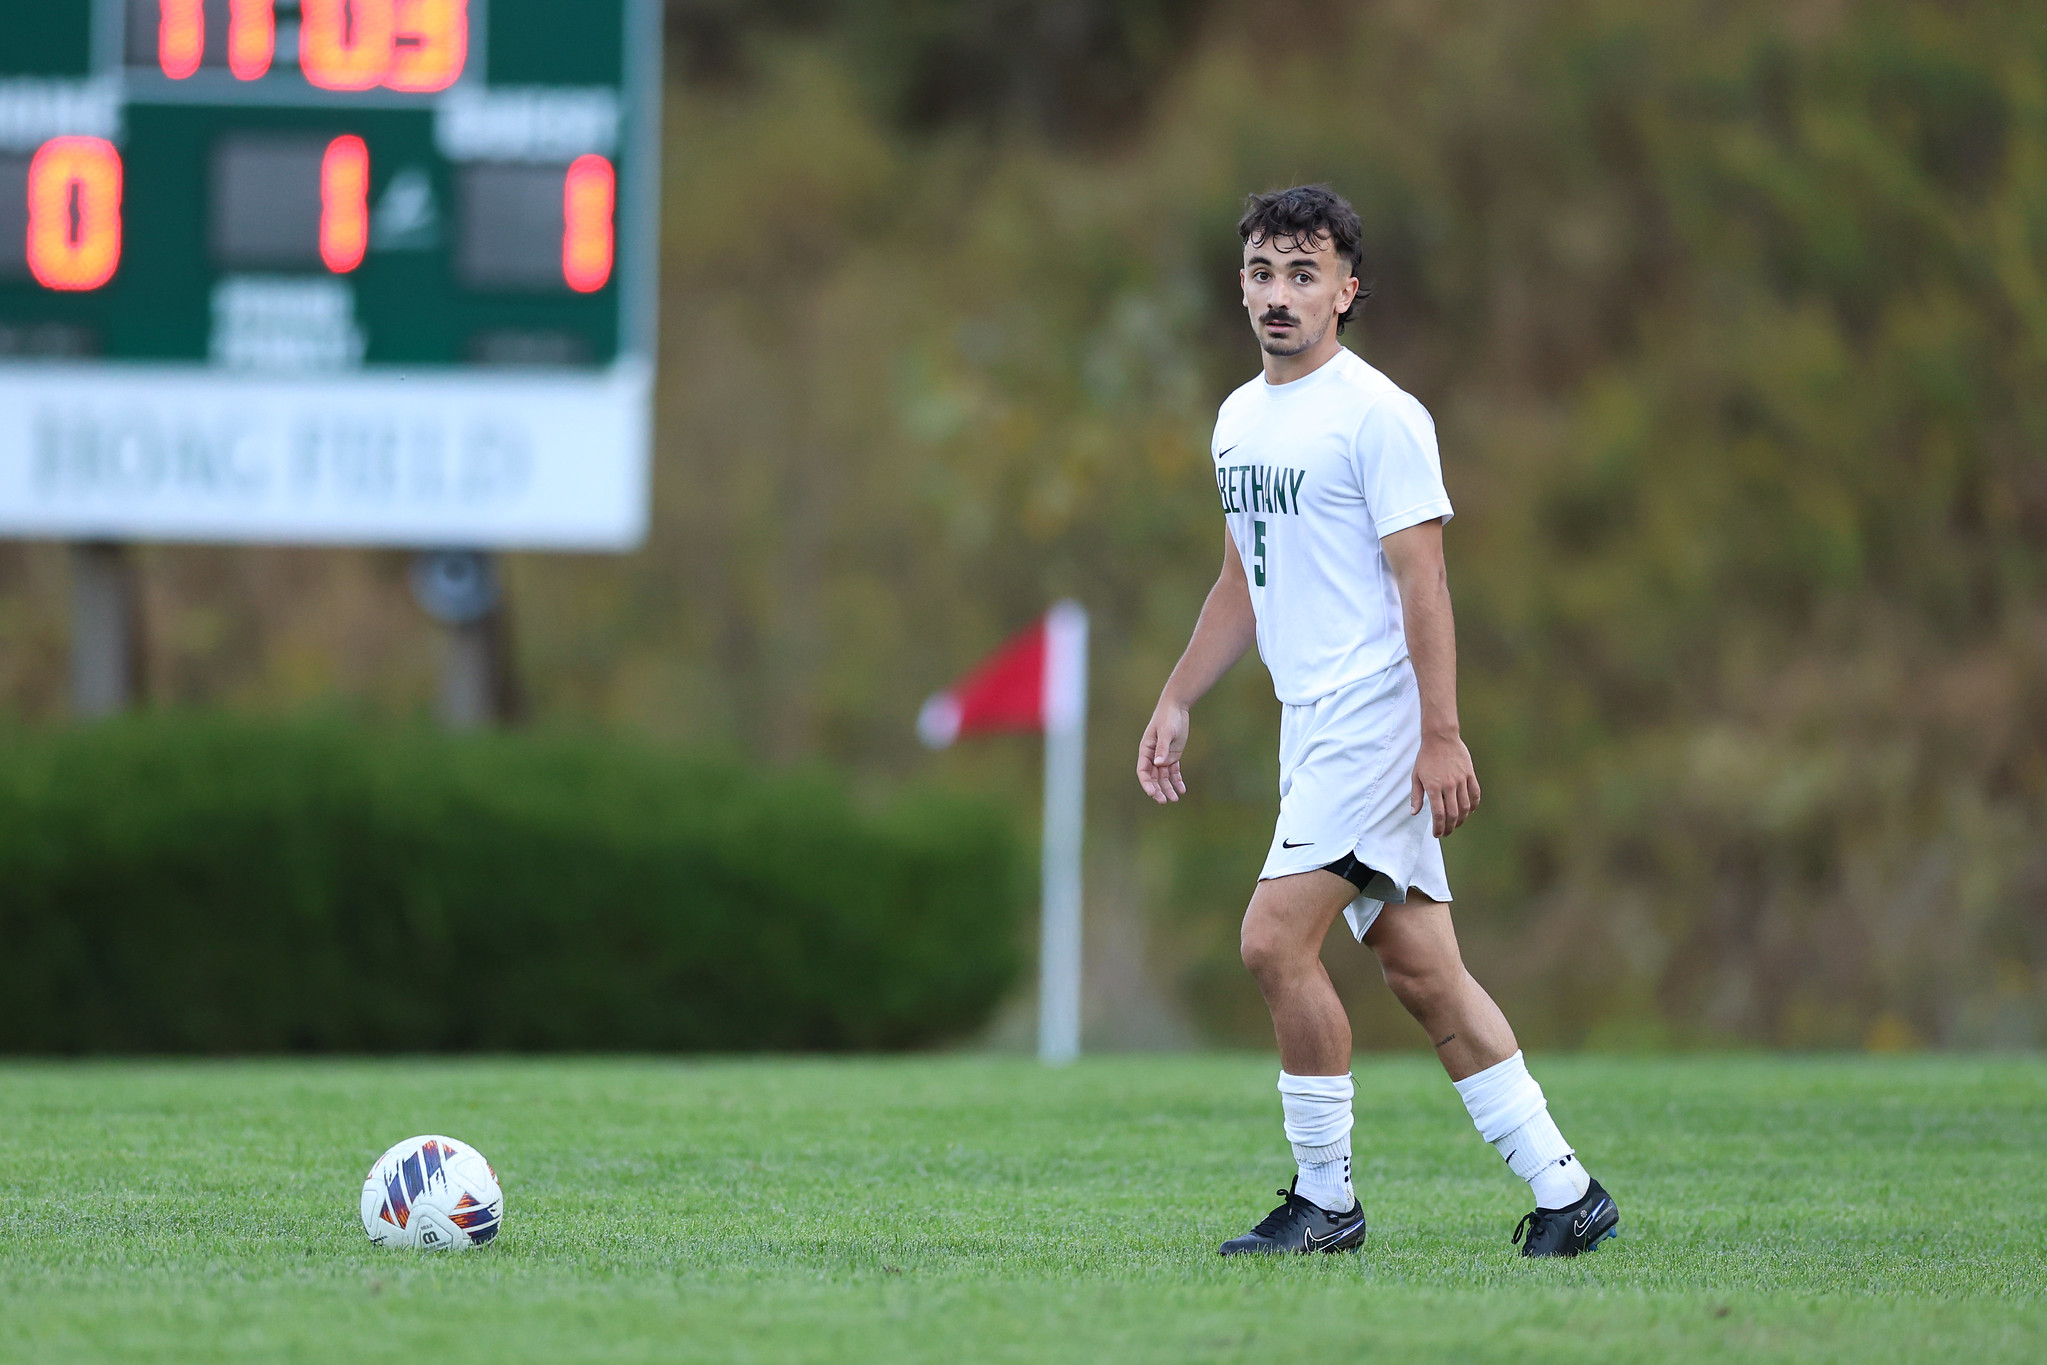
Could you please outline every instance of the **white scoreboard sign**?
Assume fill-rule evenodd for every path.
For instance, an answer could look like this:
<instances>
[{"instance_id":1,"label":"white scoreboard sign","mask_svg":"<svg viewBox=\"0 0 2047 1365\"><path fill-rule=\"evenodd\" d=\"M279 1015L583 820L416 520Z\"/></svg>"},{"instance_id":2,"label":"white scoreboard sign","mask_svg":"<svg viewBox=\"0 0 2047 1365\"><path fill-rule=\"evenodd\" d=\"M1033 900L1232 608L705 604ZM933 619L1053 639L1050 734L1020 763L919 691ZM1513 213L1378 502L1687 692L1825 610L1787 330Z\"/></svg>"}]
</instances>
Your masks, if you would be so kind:
<instances>
[{"instance_id":1,"label":"white scoreboard sign","mask_svg":"<svg viewBox=\"0 0 2047 1365\"><path fill-rule=\"evenodd\" d=\"M0 366L0 534L56 538L205 540L625 550L641 541L645 528L651 377L644 362L623 358L597 375L526 372L516 378L356 371L345 376L279 379L136 366L115 377L103 366Z\"/></svg>"}]
</instances>

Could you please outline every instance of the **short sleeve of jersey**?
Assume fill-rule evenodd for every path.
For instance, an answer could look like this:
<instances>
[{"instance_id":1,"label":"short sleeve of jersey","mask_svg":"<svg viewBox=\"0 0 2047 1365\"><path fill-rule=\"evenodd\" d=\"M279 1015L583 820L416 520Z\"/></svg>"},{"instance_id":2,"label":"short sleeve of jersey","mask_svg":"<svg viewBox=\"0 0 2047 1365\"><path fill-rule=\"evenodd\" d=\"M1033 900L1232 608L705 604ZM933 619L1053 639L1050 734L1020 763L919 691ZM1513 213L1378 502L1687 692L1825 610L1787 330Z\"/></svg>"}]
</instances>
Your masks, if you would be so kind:
<instances>
[{"instance_id":1,"label":"short sleeve of jersey","mask_svg":"<svg viewBox=\"0 0 2047 1365\"><path fill-rule=\"evenodd\" d=\"M1378 538L1433 519L1450 520L1453 512L1442 477L1434 424L1426 409L1412 395L1395 390L1374 403L1359 427L1352 452L1353 464Z\"/></svg>"}]
</instances>

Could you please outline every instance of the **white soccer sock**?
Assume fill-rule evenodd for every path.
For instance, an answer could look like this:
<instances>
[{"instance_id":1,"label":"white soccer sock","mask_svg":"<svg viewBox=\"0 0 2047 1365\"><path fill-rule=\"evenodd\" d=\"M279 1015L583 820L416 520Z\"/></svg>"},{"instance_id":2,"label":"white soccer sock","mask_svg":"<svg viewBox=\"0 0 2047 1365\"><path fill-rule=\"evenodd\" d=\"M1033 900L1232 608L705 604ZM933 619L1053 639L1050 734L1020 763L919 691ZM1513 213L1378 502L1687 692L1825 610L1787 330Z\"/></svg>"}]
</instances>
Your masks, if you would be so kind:
<instances>
[{"instance_id":1,"label":"white soccer sock","mask_svg":"<svg viewBox=\"0 0 2047 1365\"><path fill-rule=\"evenodd\" d=\"M1354 1083L1352 1076L1298 1076L1282 1071L1278 1085L1283 1104L1285 1131L1296 1157L1298 1170L1295 1193L1329 1212L1346 1213L1357 1204L1350 1176Z\"/></svg>"},{"instance_id":2,"label":"white soccer sock","mask_svg":"<svg viewBox=\"0 0 2047 1365\"><path fill-rule=\"evenodd\" d=\"M1585 1196L1590 1179L1548 1113L1545 1095L1527 1070L1522 1052L1517 1051L1512 1057L1454 1084L1481 1136L1497 1150L1515 1174L1530 1183L1540 1209L1566 1208Z\"/></svg>"}]
</instances>

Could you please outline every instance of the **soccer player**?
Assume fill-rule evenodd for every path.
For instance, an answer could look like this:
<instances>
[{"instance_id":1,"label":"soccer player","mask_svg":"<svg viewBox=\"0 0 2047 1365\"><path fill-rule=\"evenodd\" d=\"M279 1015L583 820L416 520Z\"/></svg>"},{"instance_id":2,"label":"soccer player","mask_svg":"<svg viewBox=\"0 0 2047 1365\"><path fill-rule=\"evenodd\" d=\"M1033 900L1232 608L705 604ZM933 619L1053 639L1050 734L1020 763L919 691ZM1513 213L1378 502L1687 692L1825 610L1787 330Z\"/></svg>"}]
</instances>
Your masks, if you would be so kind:
<instances>
[{"instance_id":1,"label":"soccer player","mask_svg":"<svg viewBox=\"0 0 2047 1365\"><path fill-rule=\"evenodd\" d=\"M1349 1021L1319 957L1338 912L1377 958L1389 988L1426 1031L1480 1134L1531 1187L1536 1207L1513 1231L1524 1256L1575 1256L1618 1231L1618 1209L1562 1136L1500 1010L1464 967L1452 925L1441 844L1479 805L1480 787L1458 724L1453 620L1443 552L1443 526L1451 517L1431 418L1420 403L1338 342L1366 295L1359 278L1361 221L1348 203L1325 187L1309 185L1252 197L1240 223L1242 299L1262 351L1263 372L1222 403L1210 448L1226 523L1223 567L1141 740L1136 772L1144 791L1161 804L1179 800L1190 709L1255 641L1282 703L1279 820L1241 931L1241 953L1272 1015L1282 1066L1278 1086L1298 1174L1278 1207L1252 1230L1221 1245L1221 1254L1334 1252L1359 1248L1367 1228L1350 1176L1354 1089Z\"/></svg>"}]
</instances>

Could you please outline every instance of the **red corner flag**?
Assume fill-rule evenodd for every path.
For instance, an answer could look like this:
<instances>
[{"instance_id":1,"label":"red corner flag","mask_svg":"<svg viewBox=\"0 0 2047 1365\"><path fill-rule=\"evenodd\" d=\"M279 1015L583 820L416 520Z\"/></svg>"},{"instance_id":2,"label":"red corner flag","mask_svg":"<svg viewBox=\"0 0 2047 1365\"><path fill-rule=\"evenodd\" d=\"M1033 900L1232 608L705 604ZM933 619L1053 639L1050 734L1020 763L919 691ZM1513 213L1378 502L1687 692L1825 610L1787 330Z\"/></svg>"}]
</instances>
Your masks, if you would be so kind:
<instances>
[{"instance_id":1,"label":"red corner flag","mask_svg":"<svg viewBox=\"0 0 2047 1365\"><path fill-rule=\"evenodd\" d=\"M1040 1058L1052 1063L1069 1061L1080 1052L1081 868L1087 687L1088 617L1077 603L1062 600L1038 621L1014 636L954 687L930 697L918 715L918 735L932 748L945 748L963 735L1003 731L1042 731L1046 737L1043 840L1039 1036Z\"/></svg>"},{"instance_id":2,"label":"red corner flag","mask_svg":"<svg viewBox=\"0 0 2047 1365\"><path fill-rule=\"evenodd\" d=\"M1014 636L953 687L930 697L918 717L918 734L930 748L945 748L961 736L1007 731L1047 731L1084 725L1087 621L1084 610L1073 602L1061 602L1042 618Z\"/></svg>"}]
</instances>

